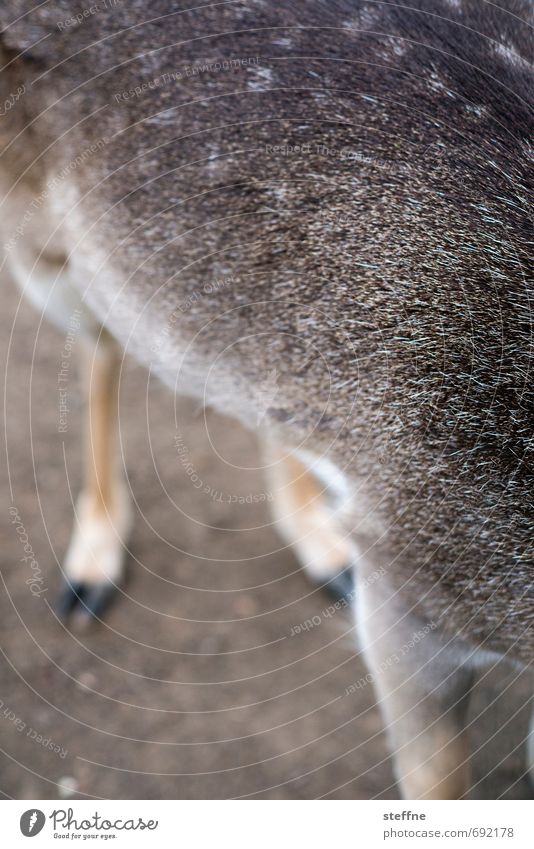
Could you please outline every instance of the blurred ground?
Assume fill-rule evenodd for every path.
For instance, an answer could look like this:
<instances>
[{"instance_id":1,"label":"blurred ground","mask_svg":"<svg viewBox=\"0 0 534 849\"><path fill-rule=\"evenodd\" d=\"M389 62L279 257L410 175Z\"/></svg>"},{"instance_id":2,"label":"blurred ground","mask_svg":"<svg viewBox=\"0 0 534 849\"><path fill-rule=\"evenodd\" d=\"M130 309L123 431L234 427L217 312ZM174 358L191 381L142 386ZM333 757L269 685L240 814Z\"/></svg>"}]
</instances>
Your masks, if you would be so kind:
<instances>
[{"instance_id":1,"label":"blurred ground","mask_svg":"<svg viewBox=\"0 0 534 849\"><path fill-rule=\"evenodd\" d=\"M271 529L254 438L230 421L180 400L175 409L172 395L132 363L127 363L121 386L121 447L138 508L124 593L101 626L83 635L71 633L56 620L50 607L59 584L61 559L68 541L72 519L71 499L80 486L82 403L73 360L67 380L67 433L59 433L58 373L66 336L43 324L27 305L18 310L18 292L3 282L0 333L7 386L6 423L9 476L2 477L2 523L0 647L0 792L14 798L57 798L62 792L57 783L71 786L74 796L110 798L398 798L380 719L370 685L347 697L344 689L367 672L353 645L350 619L342 612L321 618L329 597L311 586ZM522 741L526 734L529 682L512 669L481 673L473 699L472 749L476 750L474 796L523 798L529 793L524 774ZM9 514L13 498L42 572L42 595L34 598L25 582L30 574ZM189 474L175 449L175 411L190 463ZM292 627L318 615L322 622L311 630L291 637ZM194 487L193 474L207 487L209 495Z\"/></svg>"}]
</instances>

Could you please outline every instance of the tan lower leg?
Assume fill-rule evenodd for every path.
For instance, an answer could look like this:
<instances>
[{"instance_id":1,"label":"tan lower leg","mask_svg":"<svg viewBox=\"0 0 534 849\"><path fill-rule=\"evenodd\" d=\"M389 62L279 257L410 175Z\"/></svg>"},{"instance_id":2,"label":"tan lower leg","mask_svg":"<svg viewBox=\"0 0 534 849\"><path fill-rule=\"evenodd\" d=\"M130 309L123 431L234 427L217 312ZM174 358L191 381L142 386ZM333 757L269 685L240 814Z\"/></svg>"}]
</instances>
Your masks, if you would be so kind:
<instances>
[{"instance_id":1,"label":"tan lower leg","mask_svg":"<svg viewBox=\"0 0 534 849\"><path fill-rule=\"evenodd\" d=\"M272 509L277 528L285 540L294 547L301 562L311 576L318 580L326 579L337 573L352 561L352 547L350 541L343 533L341 526L328 502L324 484L297 455L284 452L280 447L272 444L265 449L269 464L268 475L274 498Z\"/></svg>"},{"instance_id":2,"label":"tan lower leg","mask_svg":"<svg viewBox=\"0 0 534 849\"><path fill-rule=\"evenodd\" d=\"M127 489L121 474L116 454L117 420L117 378L119 373L120 355L116 344L104 330L96 343L86 345L84 368L88 389L88 411L85 441L85 481L77 503L75 525L65 564L68 579L83 583L118 582L122 576L125 543L131 526L131 508Z\"/></svg>"},{"instance_id":3,"label":"tan lower leg","mask_svg":"<svg viewBox=\"0 0 534 849\"><path fill-rule=\"evenodd\" d=\"M106 514L113 506L113 500L116 495L117 467L115 449L118 410L117 406L117 380L120 363L119 353L115 342L104 331L96 346L87 346L84 361L85 379L88 386L88 413L85 438L85 491L92 509L97 513Z\"/></svg>"}]
</instances>

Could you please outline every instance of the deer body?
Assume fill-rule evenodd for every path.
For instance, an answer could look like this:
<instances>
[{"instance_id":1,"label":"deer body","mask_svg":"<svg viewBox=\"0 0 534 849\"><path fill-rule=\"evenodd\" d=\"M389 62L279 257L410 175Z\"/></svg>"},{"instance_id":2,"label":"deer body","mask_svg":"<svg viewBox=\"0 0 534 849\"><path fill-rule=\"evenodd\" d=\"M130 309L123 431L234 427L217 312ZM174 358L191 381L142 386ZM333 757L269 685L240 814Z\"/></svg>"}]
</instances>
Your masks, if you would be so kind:
<instances>
[{"instance_id":1,"label":"deer body","mask_svg":"<svg viewBox=\"0 0 534 849\"><path fill-rule=\"evenodd\" d=\"M91 15L72 28L57 26L69 18L70 2L55 2L33 12L25 3L8 2L2 10L2 86L6 96L22 84L26 92L2 120L0 171L3 201L2 233L9 266L22 287L60 325L79 308L83 334L94 347L90 471L67 564L71 580L101 585L121 578L121 544L130 524L127 500L113 460L113 383L118 361L115 339L179 394L191 394L269 435L274 445L306 450L289 474L286 453L273 449L287 497L278 514L297 547L307 533L325 539L324 576L336 573L358 547L358 622L371 673L421 627L425 638L386 674L375 674L377 690L395 749L402 788L407 796L460 796L468 787L462 719L473 666L484 653L497 653L527 666L534 654L532 574L532 381L529 375L532 280L528 199L532 186L532 4L508 0L505 9L472 1L428 0L410 8L378 2L233 3L193 10L181 4L135 2ZM352 495L350 515L336 525L320 512L321 493L294 485L314 472L310 453L327 458L344 476ZM365 580L379 566L385 574L379 582Z\"/></svg>"}]
</instances>

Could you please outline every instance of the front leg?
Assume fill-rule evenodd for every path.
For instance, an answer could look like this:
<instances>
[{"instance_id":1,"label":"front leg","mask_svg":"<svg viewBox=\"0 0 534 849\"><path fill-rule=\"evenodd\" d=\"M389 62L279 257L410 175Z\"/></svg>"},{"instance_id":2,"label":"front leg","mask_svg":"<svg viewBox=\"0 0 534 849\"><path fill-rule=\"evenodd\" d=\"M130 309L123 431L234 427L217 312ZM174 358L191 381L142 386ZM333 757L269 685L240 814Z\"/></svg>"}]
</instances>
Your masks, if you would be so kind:
<instances>
[{"instance_id":1,"label":"front leg","mask_svg":"<svg viewBox=\"0 0 534 849\"><path fill-rule=\"evenodd\" d=\"M463 797L469 788L468 748L464 726L469 691L472 683L472 672L462 660L466 653L457 645L449 647L440 634L438 622L424 621L408 611L409 605L403 606L398 595L388 590L385 577L372 585L361 578L358 588L358 628L366 662L369 668L394 755L396 773L403 797L407 799L455 799Z\"/></svg>"},{"instance_id":2,"label":"front leg","mask_svg":"<svg viewBox=\"0 0 534 849\"><path fill-rule=\"evenodd\" d=\"M58 613L64 617L75 609L79 621L88 623L94 617L100 617L117 587L123 579L126 542L131 529L132 514L128 488L121 473L117 451L117 425L118 419L117 400L120 353L117 345L107 331L103 330L95 340L83 339L85 380L88 388L87 423L85 438L85 481L76 505L74 529L66 556L64 570L66 583L59 600Z\"/></svg>"}]
</instances>

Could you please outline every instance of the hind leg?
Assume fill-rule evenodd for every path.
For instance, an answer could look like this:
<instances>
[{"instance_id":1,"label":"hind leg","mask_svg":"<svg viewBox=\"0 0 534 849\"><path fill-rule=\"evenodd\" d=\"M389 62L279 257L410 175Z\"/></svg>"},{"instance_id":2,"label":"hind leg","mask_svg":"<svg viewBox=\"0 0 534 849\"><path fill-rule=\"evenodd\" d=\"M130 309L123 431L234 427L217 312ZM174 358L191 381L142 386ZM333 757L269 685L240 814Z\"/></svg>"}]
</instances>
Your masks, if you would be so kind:
<instances>
[{"instance_id":1,"label":"hind leg","mask_svg":"<svg viewBox=\"0 0 534 849\"><path fill-rule=\"evenodd\" d=\"M530 721L529 735L527 741L527 761L526 765L530 781L531 786L534 790L534 704L533 704Z\"/></svg>"},{"instance_id":2,"label":"hind leg","mask_svg":"<svg viewBox=\"0 0 534 849\"><path fill-rule=\"evenodd\" d=\"M440 636L435 622L422 620L407 612L382 584L386 578L368 585L363 578L358 585L358 628L366 662L369 668L394 755L396 771L403 797L407 799L455 799L463 796L469 787L468 748L464 727L469 692L472 682L472 671L462 661L464 653L460 647L451 648Z\"/></svg>"},{"instance_id":3,"label":"hind leg","mask_svg":"<svg viewBox=\"0 0 534 849\"><path fill-rule=\"evenodd\" d=\"M354 548L349 538L343 531L340 515L346 506L347 496L343 489L342 477L330 464L304 453L288 453L272 440L265 445L264 453L267 463L267 474L273 497L271 508L276 528L284 540L293 547L301 564L314 582L322 585L334 595L351 601L353 596L353 572Z\"/></svg>"}]
</instances>

